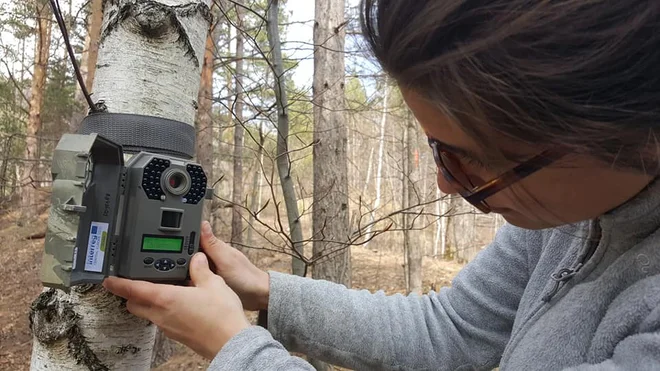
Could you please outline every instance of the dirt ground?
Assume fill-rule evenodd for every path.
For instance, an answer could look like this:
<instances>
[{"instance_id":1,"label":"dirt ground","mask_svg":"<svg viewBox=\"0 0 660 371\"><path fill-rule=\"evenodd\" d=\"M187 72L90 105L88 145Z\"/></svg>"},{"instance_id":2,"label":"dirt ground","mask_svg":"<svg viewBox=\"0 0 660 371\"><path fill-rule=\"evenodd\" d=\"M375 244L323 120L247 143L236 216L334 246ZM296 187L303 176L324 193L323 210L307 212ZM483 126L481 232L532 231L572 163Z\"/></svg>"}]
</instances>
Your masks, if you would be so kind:
<instances>
[{"instance_id":1,"label":"dirt ground","mask_svg":"<svg viewBox=\"0 0 660 371\"><path fill-rule=\"evenodd\" d=\"M16 222L18 217L17 212L0 211L0 277L2 281L0 288L0 370L28 370L32 344L28 321L29 305L42 289L39 279L39 268L44 239L38 235L44 231L47 214L43 213L37 222L27 226L18 226ZM352 248L353 276L353 287L358 289L383 290L390 294L405 292L402 255L389 252L378 252L373 243L368 248ZM447 286L462 266L457 263L424 258L424 290L437 289L443 286ZM181 345L178 350L170 360L155 370L162 371L205 369L209 363ZM257 257L258 264L261 268L287 272L290 262L290 257L263 254Z\"/></svg>"}]
</instances>

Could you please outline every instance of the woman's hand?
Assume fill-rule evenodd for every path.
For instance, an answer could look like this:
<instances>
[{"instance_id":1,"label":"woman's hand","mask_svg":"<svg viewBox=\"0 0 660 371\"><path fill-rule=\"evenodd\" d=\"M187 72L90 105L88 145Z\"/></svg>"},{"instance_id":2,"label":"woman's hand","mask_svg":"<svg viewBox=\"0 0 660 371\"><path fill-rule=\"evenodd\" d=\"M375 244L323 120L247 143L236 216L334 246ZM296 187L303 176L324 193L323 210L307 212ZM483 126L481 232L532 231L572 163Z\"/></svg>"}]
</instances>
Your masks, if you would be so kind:
<instances>
[{"instance_id":1,"label":"woman's hand","mask_svg":"<svg viewBox=\"0 0 660 371\"><path fill-rule=\"evenodd\" d=\"M128 300L126 305L128 310L136 316L149 320L158 326L167 336L184 344L205 358L212 359L229 340L250 325L244 313L239 297L226 285L224 280L211 271L206 256L202 253L198 253L192 259L190 265L191 287L157 284L141 281L135 281L114 277L107 278L102 285L109 291Z\"/></svg>"},{"instance_id":2,"label":"woman's hand","mask_svg":"<svg viewBox=\"0 0 660 371\"><path fill-rule=\"evenodd\" d=\"M219 240L214 236L210 225L207 221L202 224L201 245L202 249L215 265L215 273L221 276L230 288L236 292L240 298L246 310L264 310L268 308L269 290L270 279L268 274L255 266L239 251L225 243Z\"/></svg>"}]
</instances>

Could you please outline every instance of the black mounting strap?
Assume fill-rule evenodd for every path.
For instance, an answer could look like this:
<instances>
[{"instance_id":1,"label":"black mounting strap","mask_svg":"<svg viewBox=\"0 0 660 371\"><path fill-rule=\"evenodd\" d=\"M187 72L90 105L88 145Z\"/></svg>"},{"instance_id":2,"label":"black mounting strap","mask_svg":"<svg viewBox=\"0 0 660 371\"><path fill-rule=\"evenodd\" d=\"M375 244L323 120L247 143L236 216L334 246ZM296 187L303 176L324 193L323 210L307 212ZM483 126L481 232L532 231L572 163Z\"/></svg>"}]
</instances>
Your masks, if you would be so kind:
<instances>
[{"instance_id":1,"label":"black mounting strap","mask_svg":"<svg viewBox=\"0 0 660 371\"><path fill-rule=\"evenodd\" d=\"M92 113L84 118L78 134L89 134L96 133L122 146L125 153L136 153L143 151L170 155L183 158L190 159L194 156L196 143L196 132L194 127L183 122L157 117L132 114L124 114L104 112L100 113Z\"/></svg>"}]
</instances>

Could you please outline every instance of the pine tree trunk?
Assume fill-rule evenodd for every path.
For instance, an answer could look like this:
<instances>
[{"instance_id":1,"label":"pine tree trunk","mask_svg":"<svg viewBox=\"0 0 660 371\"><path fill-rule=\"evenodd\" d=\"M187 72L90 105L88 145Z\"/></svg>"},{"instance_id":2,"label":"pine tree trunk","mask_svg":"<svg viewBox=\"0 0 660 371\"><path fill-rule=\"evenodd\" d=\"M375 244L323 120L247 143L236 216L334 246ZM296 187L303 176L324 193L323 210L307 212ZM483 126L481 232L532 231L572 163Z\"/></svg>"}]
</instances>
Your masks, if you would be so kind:
<instances>
[{"instance_id":1,"label":"pine tree trunk","mask_svg":"<svg viewBox=\"0 0 660 371\"><path fill-rule=\"evenodd\" d=\"M242 25L243 9L241 6L236 6L237 21L236 40L236 47L235 86L234 119L233 183L232 200L233 208L231 226L231 242L239 249L246 253L248 252L243 246L243 223L241 209L241 205L243 205L244 185L243 180L243 157L244 135L243 109L244 107L244 41Z\"/></svg>"},{"instance_id":2,"label":"pine tree trunk","mask_svg":"<svg viewBox=\"0 0 660 371\"><path fill-rule=\"evenodd\" d=\"M92 87L96 70L101 29L103 17L103 0L92 0L90 4L89 14L87 18L88 27L85 39L83 52L81 57L80 70L85 82L85 85L88 89ZM70 132L75 133L78 131L79 127L89 108L82 91L79 85L76 85L75 102L78 107L74 111L69 124L69 128Z\"/></svg>"},{"instance_id":3,"label":"pine tree trunk","mask_svg":"<svg viewBox=\"0 0 660 371\"><path fill-rule=\"evenodd\" d=\"M206 40L203 65L201 75L200 87L197 100L198 104L198 108L195 122L197 135L197 161L205 170L208 179L213 179L213 141L214 137L213 128L213 82L215 55L215 34L214 29L210 29ZM204 204L203 220L210 220L211 214L211 201Z\"/></svg>"},{"instance_id":4,"label":"pine tree trunk","mask_svg":"<svg viewBox=\"0 0 660 371\"><path fill-rule=\"evenodd\" d=\"M111 112L140 114L158 116L183 122L193 125L206 37L210 19L208 3L199 1L135 2L127 0L105 2L103 27L99 52L99 64L94 83L95 99L103 99ZM106 292L99 286L78 286L69 294L53 289L45 290L34 302L31 309L30 320L34 337L31 370L150 370L156 330L155 326L128 313L122 301Z\"/></svg>"},{"instance_id":5,"label":"pine tree trunk","mask_svg":"<svg viewBox=\"0 0 660 371\"><path fill-rule=\"evenodd\" d=\"M328 280L344 284L350 287L351 276L350 267L350 246L345 245L349 235L348 174L346 145L347 139L345 96L344 46L345 42L345 3L341 1L315 0L314 55L314 140L316 144L313 149L314 168L313 215L313 254L315 258L332 255L328 258L324 258L314 265L313 274L315 278Z\"/></svg>"},{"instance_id":6,"label":"pine tree trunk","mask_svg":"<svg viewBox=\"0 0 660 371\"><path fill-rule=\"evenodd\" d=\"M20 178L21 192L21 207L22 221L32 221L37 215L37 190L39 177L40 143L39 136L41 132L42 124L41 111L43 107L44 95L47 73L52 23L49 2L45 0L36 0L34 4L37 24L36 33L35 53L30 95L30 104L26 134L26 142L23 167Z\"/></svg>"},{"instance_id":7,"label":"pine tree trunk","mask_svg":"<svg viewBox=\"0 0 660 371\"><path fill-rule=\"evenodd\" d=\"M314 77L313 90L314 124L313 170L314 174L313 205L312 215L313 257L320 260L315 262L312 273L314 278L327 280L351 286L351 273L350 246L346 245L350 231L348 192L347 137L345 97L345 73L344 50L346 29L345 28L345 1L315 0L314 50ZM330 366L317 360L309 360L317 370L328 370Z\"/></svg>"},{"instance_id":8,"label":"pine tree trunk","mask_svg":"<svg viewBox=\"0 0 660 371\"><path fill-rule=\"evenodd\" d=\"M277 135L277 158L276 162L286 209L289 229L289 234L295 254L292 260L292 274L301 276L305 274L306 268L304 262L295 256L305 256L302 244L303 236L293 179L291 173L291 166L288 143L289 133L288 97L285 88L284 68L279 31L279 0L271 0L268 10L268 37L271 50L271 64L274 71L274 90L276 98L278 112Z\"/></svg>"}]
</instances>

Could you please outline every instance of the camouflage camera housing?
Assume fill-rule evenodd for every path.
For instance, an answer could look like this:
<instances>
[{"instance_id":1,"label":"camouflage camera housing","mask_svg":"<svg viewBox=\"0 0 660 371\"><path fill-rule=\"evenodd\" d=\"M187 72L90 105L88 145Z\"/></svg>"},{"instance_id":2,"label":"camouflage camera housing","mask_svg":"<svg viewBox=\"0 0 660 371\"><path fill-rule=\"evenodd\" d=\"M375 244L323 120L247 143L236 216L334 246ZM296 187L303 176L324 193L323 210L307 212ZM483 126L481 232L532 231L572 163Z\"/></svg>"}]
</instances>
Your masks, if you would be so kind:
<instances>
[{"instance_id":1,"label":"camouflage camera housing","mask_svg":"<svg viewBox=\"0 0 660 371\"><path fill-rule=\"evenodd\" d=\"M120 146L98 135L65 134L56 147L52 165L53 185L42 267L42 281L44 286L65 289L82 284L101 283L106 276L117 276L148 281L177 283L187 280L190 259L199 249L199 236L204 200L212 193L207 191L207 177L199 164L177 157L146 152L137 153L124 164L124 155Z\"/></svg>"}]
</instances>

